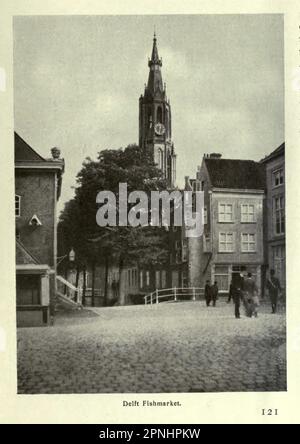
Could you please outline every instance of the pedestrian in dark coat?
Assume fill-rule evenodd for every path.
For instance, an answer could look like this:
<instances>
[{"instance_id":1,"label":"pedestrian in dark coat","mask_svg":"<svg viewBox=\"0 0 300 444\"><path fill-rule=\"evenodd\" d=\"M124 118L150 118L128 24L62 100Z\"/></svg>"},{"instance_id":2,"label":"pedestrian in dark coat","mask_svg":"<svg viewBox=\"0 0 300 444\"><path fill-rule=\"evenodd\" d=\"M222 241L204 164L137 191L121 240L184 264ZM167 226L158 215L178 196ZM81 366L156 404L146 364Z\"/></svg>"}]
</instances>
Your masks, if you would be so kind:
<instances>
[{"instance_id":1,"label":"pedestrian in dark coat","mask_svg":"<svg viewBox=\"0 0 300 444\"><path fill-rule=\"evenodd\" d=\"M231 300L235 301L234 300L234 289L233 282L231 281L229 289L229 291L227 303L230 303Z\"/></svg>"},{"instance_id":2,"label":"pedestrian in dark coat","mask_svg":"<svg viewBox=\"0 0 300 444\"><path fill-rule=\"evenodd\" d=\"M275 270L271 268L270 273L270 277L267 281L267 288L269 292L270 299L271 301L272 313L276 313L279 293L281 292L281 287L279 279L275 276Z\"/></svg>"},{"instance_id":3,"label":"pedestrian in dark coat","mask_svg":"<svg viewBox=\"0 0 300 444\"><path fill-rule=\"evenodd\" d=\"M211 295L213 303L213 306L216 306L216 301L218 298L218 286L216 281L215 281L213 286L211 288Z\"/></svg>"},{"instance_id":4,"label":"pedestrian in dark coat","mask_svg":"<svg viewBox=\"0 0 300 444\"><path fill-rule=\"evenodd\" d=\"M208 280L206 281L205 290L205 295L206 305L209 306L211 301L211 290L210 281Z\"/></svg>"},{"instance_id":5,"label":"pedestrian in dark coat","mask_svg":"<svg viewBox=\"0 0 300 444\"><path fill-rule=\"evenodd\" d=\"M234 274L232 277L232 287L233 299L235 307L235 317L236 319L240 319L240 304L242 300L243 302L243 293L244 281L244 277L242 273L238 275Z\"/></svg>"}]
</instances>

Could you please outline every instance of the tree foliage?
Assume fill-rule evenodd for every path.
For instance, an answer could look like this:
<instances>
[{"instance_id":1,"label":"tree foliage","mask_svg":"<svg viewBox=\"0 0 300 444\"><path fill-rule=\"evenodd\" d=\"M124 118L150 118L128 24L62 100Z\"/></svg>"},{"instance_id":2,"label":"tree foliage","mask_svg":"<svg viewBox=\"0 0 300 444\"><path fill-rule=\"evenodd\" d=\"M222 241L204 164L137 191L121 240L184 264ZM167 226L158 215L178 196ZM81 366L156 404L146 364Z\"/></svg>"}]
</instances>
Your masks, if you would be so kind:
<instances>
[{"instance_id":1,"label":"tree foliage","mask_svg":"<svg viewBox=\"0 0 300 444\"><path fill-rule=\"evenodd\" d=\"M135 190L145 191L149 195L152 190L164 190L168 187L161 172L153 162L151 158L136 145L129 145L125 149L111 150L107 149L100 152L96 160L86 158L77 176L77 185L75 189L75 197L66 204L59 221L59 233L60 253L65 255L72 246L81 260L86 263L94 262L101 263L108 256L123 263L137 262L141 265L162 263L168 260L168 234L164 228L158 227L130 227L99 227L96 222L96 214L99 206L96 202L96 197L99 191L108 190L114 192L119 204L119 183L127 183L128 193Z\"/></svg>"}]
</instances>

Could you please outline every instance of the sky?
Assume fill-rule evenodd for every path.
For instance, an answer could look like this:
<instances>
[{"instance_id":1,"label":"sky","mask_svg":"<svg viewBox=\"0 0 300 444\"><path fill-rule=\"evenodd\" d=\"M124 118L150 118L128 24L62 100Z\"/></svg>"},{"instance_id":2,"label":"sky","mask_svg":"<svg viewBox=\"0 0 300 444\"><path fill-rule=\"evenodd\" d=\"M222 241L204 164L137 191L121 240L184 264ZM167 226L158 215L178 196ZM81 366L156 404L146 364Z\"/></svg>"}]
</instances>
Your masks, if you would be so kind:
<instances>
[{"instance_id":1,"label":"sky","mask_svg":"<svg viewBox=\"0 0 300 444\"><path fill-rule=\"evenodd\" d=\"M59 147L65 160L65 170L59 209L73 196L77 174L85 157L95 158L101 149L116 149L138 141L138 101L148 77L147 61L151 54L154 27L157 35L158 51L163 63L162 72L172 110L172 136L177 156L177 186L183 186L185 176L194 177L205 153L218 152L225 158L235 158L259 160L279 146L284 140L284 57L283 16L279 14L254 15L209 15L71 16L15 16L14 21L14 103L15 129L21 137L44 157L50 157L50 149L55 146Z\"/></svg>"}]
</instances>

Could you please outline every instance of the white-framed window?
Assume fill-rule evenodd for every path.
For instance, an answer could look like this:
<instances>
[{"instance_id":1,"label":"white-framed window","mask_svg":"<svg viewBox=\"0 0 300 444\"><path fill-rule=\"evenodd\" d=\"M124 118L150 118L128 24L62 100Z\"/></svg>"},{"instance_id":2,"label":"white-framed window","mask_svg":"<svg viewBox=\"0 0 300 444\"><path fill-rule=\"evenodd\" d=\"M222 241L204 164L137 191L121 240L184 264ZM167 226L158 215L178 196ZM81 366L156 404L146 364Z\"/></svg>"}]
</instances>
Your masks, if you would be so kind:
<instances>
[{"instance_id":1,"label":"white-framed window","mask_svg":"<svg viewBox=\"0 0 300 444\"><path fill-rule=\"evenodd\" d=\"M172 287L178 287L179 285L179 274L177 270L173 270L172 273Z\"/></svg>"},{"instance_id":2,"label":"white-framed window","mask_svg":"<svg viewBox=\"0 0 300 444\"><path fill-rule=\"evenodd\" d=\"M285 207L284 196L282 195L280 196L274 197L273 201L274 219L274 230L276 235L283 234L285 233Z\"/></svg>"},{"instance_id":3,"label":"white-framed window","mask_svg":"<svg viewBox=\"0 0 300 444\"><path fill-rule=\"evenodd\" d=\"M228 223L233 222L233 204L219 203L218 210L219 218L219 222Z\"/></svg>"},{"instance_id":4,"label":"white-framed window","mask_svg":"<svg viewBox=\"0 0 300 444\"><path fill-rule=\"evenodd\" d=\"M15 195L15 216L17 217L21 216L21 196L17 195Z\"/></svg>"},{"instance_id":5,"label":"white-framed window","mask_svg":"<svg viewBox=\"0 0 300 444\"><path fill-rule=\"evenodd\" d=\"M182 281L182 287L184 288L188 287L188 274L186 270L183 270L182 273L181 277Z\"/></svg>"},{"instance_id":6,"label":"white-framed window","mask_svg":"<svg viewBox=\"0 0 300 444\"><path fill-rule=\"evenodd\" d=\"M244 223L252 223L256 221L255 212L255 205L253 204L241 204L241 222Z\"/></svg>"},{"instance_id":7,"label":"white-framed window","mask_svg":"<svg viewBox=\"0 0 300 444\"><path fill-rule=\"evenodd\" d=\"M156 288L160 288L160 270L156 270L155 273L155 284Z\"/></svg>"},{"instance_id":8,"label":"white-framed window","mask_svg":"<svg viewBox=\"0 0 300 444\"><path fill-rule=\"evenodd\" d=\"M272 248L273 258L273 262L272 267L274 268L276 276L277 276L282 286L285 287L285 248L283 245L279 245Z\"/></svg>"},{"instance_id":9,"label":"white-framed window","mask_svg":"<svg viewBox=\"0 0 300 444\"><path fill-rule=\"evenodd\" d=\"M161 273L161 286L162 288L166 288L166 270L162 270Z\"/></svg>"},{"instance_id":10,"label":"white-framed window","mask_svg":"<svg viewBox=\"0 0 300 444\"><path fill-rule=\"evenodd\" d=\"M234 247L235 234L231 232L220 232L219 235L219 252L234 252L235 248Z\"/></svg>"},{"instance_id":11,"label":"white-framed window","mask_svg":"<svg viewBox=\"0 0 300 444\"><path fill-rule=\"evenodd\" d=\"M131 285L134 286L136 285L136 273L135 275L136 270L134 269L132 269L131 272Z\"/></svg>"},{"instance_id":12,"label":"white-framed window","mask_svg":"<svg viewBox=\"0 0 300 444\"><path fill-rule=\"evenodd\" d=\"M254 233L242 233L241 236L241 251L244 252L256 252L256 234Z\"/></svg>"},{"instance_id":13,"label":"white-framed window","mask_svg":"<svg viewBox=\"0 0 300 444\"><path fill-rule=\"evenodd\" d=\"M207 224L207 209L206 205L203 209L203 223L204 225Z\"/></svg>"},{"instance_id":14,"label":"white-framed window","mask_svg":"<svg viewBox=\"0 0 300 444\"><path fill-rule=\"evenodd\" d=\"M128 273L128 285L131 286L131 271L129 268Z\"/></svg>"},{"instance_id":15,"label":"white-framed window","mask_svg":"<svg viewBox=\"0 0 300 444\"><path fill-rule=\"evenodd\" d=\"M284 172L283 168L280 168L272 173L272 175L273 187L277 187L281 185L283 185L284 181Z\"/></svg>"},{"instance_id":16,"label":"white-framed window","mask_svg":"<svg viewBox=\"0 0 300 444\"><path fill-rule=\"evenodd\" d=\"M150 284L150 273L148 269L146 272L146 286L149 286Z\"/></svg>"},{"instance_id":17,"label":"white-framed window","mask_svg":"<svg viewBox=\"0 0 300 444\"><path fill-rule=\"evenodd\" d=\"M139 275L140 277L140 288L143 288L143 271L141 270Z\"/></svg>"},{"instance_id":18,"label":"white-framed window","mask_svg":"<svg viewBox=\"0 0 300 444\"><path fill-rule=\"evenodd\" d=\"M219 291L228 291L229 289L230 278L229 271L229 266L227 265L215 265L214 276L214 281L216 281L219 289Z\"/></svg>"}]
</instances>

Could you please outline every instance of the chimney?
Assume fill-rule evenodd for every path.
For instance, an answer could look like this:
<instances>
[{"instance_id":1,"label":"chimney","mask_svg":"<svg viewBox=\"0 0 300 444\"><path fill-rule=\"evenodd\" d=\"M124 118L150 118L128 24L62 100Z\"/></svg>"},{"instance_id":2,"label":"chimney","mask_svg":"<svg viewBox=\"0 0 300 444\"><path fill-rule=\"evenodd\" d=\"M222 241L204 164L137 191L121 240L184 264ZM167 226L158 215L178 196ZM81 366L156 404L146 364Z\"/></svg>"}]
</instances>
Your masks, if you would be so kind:
<instances>
[{"instance_id":1,"label":"chimney","mask_svg":"<svg viewBox=\"0 0 300 444\"><path fill-rule=\"evenodd\" d=\"M54 160L58 160L60 158L60 154L61 152L59 148L55 147L54 146L51 150L52 157Z\"/></svg>"},{"instance_id":2,"label":"chimney","mask_svg":"<svg viewBox=\"0 0 300 444\"><path fill-rule=\"evenodd\" d=\"M188 191L192 191L192 187L190 183L190 179L189 176L185 176L185 190Z\"/></svg>"}]
</instances>

